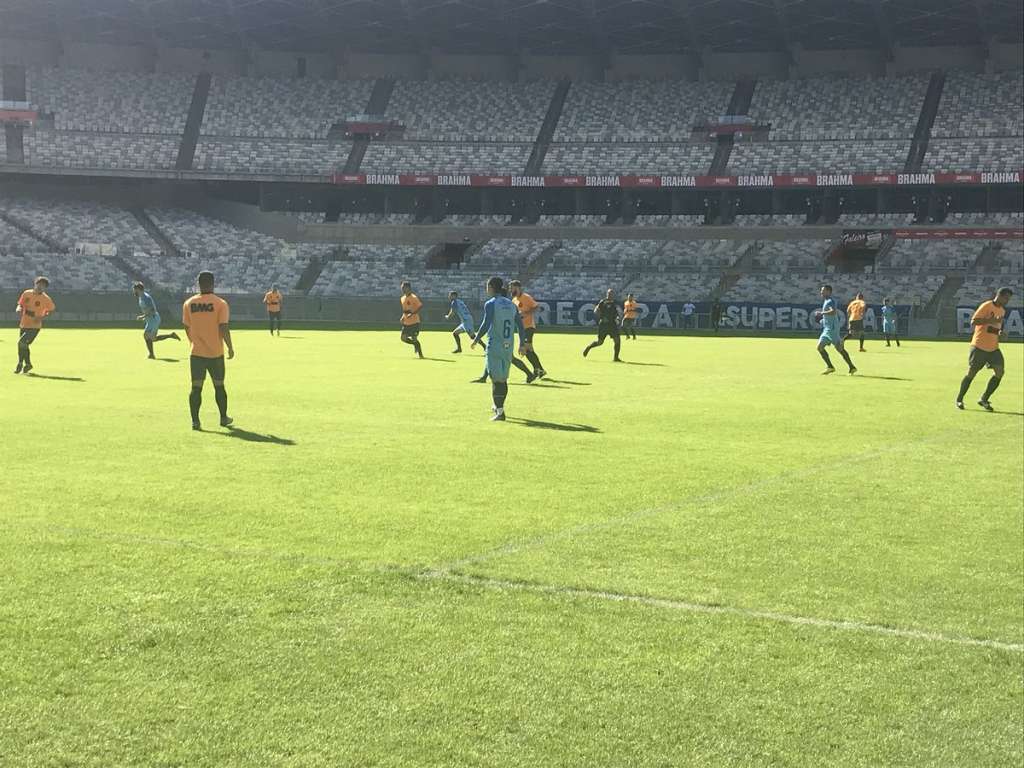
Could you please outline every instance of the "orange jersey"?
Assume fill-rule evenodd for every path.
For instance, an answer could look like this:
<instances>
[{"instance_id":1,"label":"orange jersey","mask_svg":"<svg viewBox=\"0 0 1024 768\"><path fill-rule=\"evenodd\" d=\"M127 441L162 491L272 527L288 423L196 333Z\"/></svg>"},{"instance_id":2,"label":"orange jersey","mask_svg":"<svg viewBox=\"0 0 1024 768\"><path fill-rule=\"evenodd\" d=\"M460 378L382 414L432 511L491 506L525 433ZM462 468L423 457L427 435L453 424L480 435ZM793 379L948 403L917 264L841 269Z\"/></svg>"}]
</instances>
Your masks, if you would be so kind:
<instances>
[{"instance_id":1,"label":"orange jersey","mask_svg":"<svg viewBox=\"0 0 1024 768\"><path fill-rule=\"evenodd\" d=\"M263 303L267 306L268 312L276 313L281 311L282 301L282 296L280 292L276 291L268 291L263 298Z\"/></svg>"},{"instance_id":2,"label":"orange jersey","mask_svg":"<svg viewBox=\"0 0 1024 768\"><path fill-rule=\"evenodd\" d=\"M43 319L55 310L55 305L51 298L45 292L37 293L31 288L22 292L17 304L21 308L19 325L21 329L42 329Z\"/></svg>"},{"instance_id":3,"label":"orange jersey","mask_svg":"<svg viewBox=\"0 0 1024 768\"><path fill-rule=\"evenodd\" d=\"M850 302L847 308L847 312L848 320L855 321L861 320L864 318L867 307L866 301L855 299Z\"/></svg>"},{"instance_id":4,"label":"orange jersey","mask_svg":"<svg viewBox=\"0 0 1024 768\"><path fill-rule=\"evenodd\" d=\"M528 293L521 293L512 300L519 311L522 317L524 328L536 328L536 322L535 315L539 305Z\"/></svg>"},{"instance_id":5,"label":"orange jersey","mask_svg":"<svg viewBox=\"0 0 1024 768\"><path fill-rule=\"evenodd\" d=\"M626 300L623 305L624 319L634 320L638 318L639 313L638 302Z\"/></svg>"},{"instance_id":6,"label":"orange jersey","mask_svg":"<svg viewBox=\"0 0 1024 768\"><path fill-rule=\"evenodd\" d=\"M225 300L212 293L201 293L193 296L183 304L182 321L188 332L191 342L191 354L196 357L217 358L224 355L224 346L219 326L229 323L229 305Z\"/></svg>"},{"instance_id":7,"label":"orange jersey","mask_svg":"<svg viewBox=\"0 0 1024 768\"><path fill-rule=\"evenodd\" d=\"M974 325L971 346L983 351L990 352L997 350L999 346L999 334L988 331L988 327L1001 328L1005 314L1005 309L990 300L980 305L972 317L972 324L979 319L986 318L992 318L989 323L982 325Z\"/></svg>"},{"instance_id":8,"label":"orange jersey","mask_svg":"<svg viewBox=\"0 0 1024 768\"><path fill-rule=\"evenodd\" d=\"M422 307L422 303L416 294L410 293L409 295L401 297L401 303L403 311L402 324L406 326L419 324L421 320L419 314Z\"/></svg>"}]
</instances>

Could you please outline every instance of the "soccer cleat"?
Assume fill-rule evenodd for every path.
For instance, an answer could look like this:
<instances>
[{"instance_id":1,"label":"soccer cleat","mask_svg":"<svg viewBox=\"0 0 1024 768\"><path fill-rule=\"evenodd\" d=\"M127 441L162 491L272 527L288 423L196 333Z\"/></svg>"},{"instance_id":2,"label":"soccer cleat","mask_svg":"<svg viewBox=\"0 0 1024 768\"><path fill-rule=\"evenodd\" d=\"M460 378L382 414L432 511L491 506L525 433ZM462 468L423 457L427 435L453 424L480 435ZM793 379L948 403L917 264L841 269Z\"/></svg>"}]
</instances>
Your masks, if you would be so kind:
<instances>
[{"instance_id":1,"label":"soccer cleat","mask_svg":"<svg viewBox=\"0 0 1024 768\"><path fill-rule=\"evenodd\" d=\"M538 379L543 379L547 374L546 370L543 369L539 369L535 374Z\"/></svg>"},{"instance_id":2,"label":"soccer cleat","mask_svg":"<svg viewBox=\"0 0 1024 768\"><path fill-rule=\"evenodd\" d=\"M962 401L957 400L955 404L956 408L960 410L964 410L965 408L963 401Z\"/></svg>"},{"instance_id":3,"label":"soccer cleat","mask_svg":"<svg viewBox=\"0 0 1024 768\"><path fill-rule=\"evenodd\" d=\"M33 365L29 363L24 364L23 373L25 374L29 374L32 369L33 371Z\"/></svg>"},{"instance_id":4,"label":"soccer cleat","mask_svg":"<svg viewBox=\"0 0 1024 768\"><path fill-rule=\"evenodd\" d=\"M851 367L849 371L849 375L853 375L858 372L856 371L859 370L855 367Z\"/></svg>"},{"instance_id":5,"label":"soccer cleat","mask_svg":"<svg viewBox=\"0 0 1024 768\"><path fill-rule=\"evenodd\" d=\"M197 421L193 421L192 424L192 430L195 431L201 431L201 423Z\"/></svg>"},{"instance_id":6,"label":"soccer cleat","mask_svg":"<svg viewBox=\"0 0 1024 768\"><path fill-rule=\"evenodd\" d=\"M588 356L590 349L589 345L588 348L587 346L583 351L583 357L585 358Z\"/></svg>"},{"instance_id":7,"label":"soccer cleat","mask_svg":"<svg viewBox=\"0 0 1024 768\"><path fill-rule=\"evenodd\" d=\"M23 365L19 362L14 372L16 374L21 374L23 369Z\"/></svg>"},{"instance_id":8,"label":"soccer cleat","mask_svg":"<svg viewBox=\"0 0 1024 768\"><path fill-rule=\"evenodd\" d=\"M473 383L480 383L482 384L487 382L487 378L485 377L480 377L475 379L474 379L470 382Z\"/></svg>"},{"instance_id":9,"label":"soccer cleat","mask_svg":"<svg viewBox=\"0 0 1024 768\"><path fill-rule=\"evenodd\" d=\"M152 359L150 360L156 359L155 355L149 355L148 354L147 359Z\"/></svg>"},{"instance_id":10,"label":"soccer cleat","mask_svg":"<svg viewBox=\"0 0 1024 768\"><path fill-rule=\"evenodd\" d=\"M834 367L829 366L826 370L822 372L822 375L827 375L835 373L835 371Z\"/></svg>"},{"instance_id":11,"label":"soccer cleat","mask_svg":"<svg viewBox=\"0 0 1024 768\"><path fill-rule=\"evenodd\" d=\"M994 412L994 408L989 401L982 399L978 400L978 405L985 410L989 412Z\"/></svg>"},{"instance_id":12,"label":"soccer cleat","mask_svg":"<svg viewBox=\"0 0 1024 768\"><path fill-rule=\"evenodd\" d=\"M462 349L455 349L451 351L451 354L458 354L462 353Z\"/></svg>"},{"instance_id":13,"label":"soccer cleat","mask_svg":"<svg viewBox=\"0 0 1024 768\"><path fill-rule=\"evenodd\" d=\"M616 362L620 363L624 362L621 358L615 357L612 362Z\"/></svg>"},{"instance_id":14,"label":"soccer cleat","mask_svg":"<svg viewBox=\"0 0 1024 768\"><path fill-rule=\"evenodd\" d=\"M526 384L531 384L537 377L537 375L533 373L528 373L526 379Z\"/></svg>"},{"instance_id":15,"label":"soccer cleat","mask_svg":"<svg viewBox=\"0 0 1024 768\"><path fill-rule=\"evenodd\" d=\"M495 412L491 419L492 422L502 421L506 421L506 417L503 410Z\"/></svg>"},{"instance_id":16,"label":"soccer cleat","mask_svg":"<svg viewBox=\"0 0 1024 768\"><path fill-rule=\"evenodd\" d=\"M229 417L222 417L220 420L220 426L225 427L229 426L233 423L233 419Z\"/></svg>"},{"instance_id":17,"label":"soccer cleat","mask_svg":"<svg viewBox=\"0 0 1024 768\"><path fill-rule=\"evenodd\" d=\"M176 340L181 340L180 336L175 332L170 333L170 337Z\"/></svg>"}]
</instances>

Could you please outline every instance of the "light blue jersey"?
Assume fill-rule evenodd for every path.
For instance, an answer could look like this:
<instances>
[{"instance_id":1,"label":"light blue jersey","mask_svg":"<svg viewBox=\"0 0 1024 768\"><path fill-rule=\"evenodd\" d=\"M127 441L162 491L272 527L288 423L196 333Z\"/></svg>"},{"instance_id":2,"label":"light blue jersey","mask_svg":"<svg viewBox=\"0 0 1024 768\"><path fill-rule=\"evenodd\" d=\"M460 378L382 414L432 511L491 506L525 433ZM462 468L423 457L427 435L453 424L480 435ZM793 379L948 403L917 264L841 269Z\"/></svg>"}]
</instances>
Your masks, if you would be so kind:
<instances>
[{"instance_id":1,"label":"light blue jersey","mask_svg":"<svg viewBox=\"0 0 1024 768\"><path fill-rule=\"evenodd\" d=\"M451 310L460 318L461 324L461 329L468 333L472 333L474 329L474 323L472 315L464 300L457 298L451 302Z\"/></svg>"},{"instance_id":2,"label":"light blue jersey","mask_svg":"<svg viewBox=\"0 0 1024 768\"><path fill-rule=\"evenodd\" d=\"M898 317L896 308L888 305L883 305L881 310L883 321L883 332L889 334L895 333L896 331Z\"/></svg>"},{"instance_id":3,"label":"light blue jersey","mask_svg":"<svg viewBox=\"0 0 1024 768\"><path fill-rule=\"evenodd\" d=\"M145 324L144 329L147 334L154 335L159 331L161 319L155 301L148 292L143 292L138 301L140 311L145 317Z\"/></svg>"},{"instance_id":4,"label":"light blue jersey","mask_svg":"<svg viewBox=\"0 0 1024 768\"><path fill-rule=\"evenodd\" d=\"M524 330L521 317L514 303L506 296L496 296L487 301L484 307L484 319L477 333L478 339L487 333L487 370L493 380L500 382L507 381L512 362L514 350L514 334L518 333L521 342L524 338Z\"/></svg>"},{"instance_id":5,"label":"light blue jersey","mask_svg":"<svg viewBox=\"0 0 1024 768\"><path fill-rule=\"evenodd\" d=\"M821 339L833 344L841 339L840 332L840 318L837 310L830 314L825 314L826 311L837 309L835 300L830 297L824 300L822 307L822 326Z\"/></svg>"}]
</instances>

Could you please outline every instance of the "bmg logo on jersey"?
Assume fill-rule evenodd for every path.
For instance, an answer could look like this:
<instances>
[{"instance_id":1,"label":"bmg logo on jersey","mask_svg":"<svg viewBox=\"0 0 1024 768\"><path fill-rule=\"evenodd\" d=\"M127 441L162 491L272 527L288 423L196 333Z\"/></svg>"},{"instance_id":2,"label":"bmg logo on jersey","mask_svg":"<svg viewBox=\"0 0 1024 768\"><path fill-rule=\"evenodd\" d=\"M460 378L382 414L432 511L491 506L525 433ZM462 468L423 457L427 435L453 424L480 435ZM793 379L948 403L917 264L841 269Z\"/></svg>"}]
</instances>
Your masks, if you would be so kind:
<instances>
[{"instance_id":1,"label":"bmg logo on jersey","mask_svg":"<svg viewBox=\"0 0 1024 768\"><path fill-rule=\"evenodd\" d=\"M196 302L190 304L190 311L195 313L196 312L214 312L214 307L213 303L202 303Z\"/></svg>"}]
</instances>

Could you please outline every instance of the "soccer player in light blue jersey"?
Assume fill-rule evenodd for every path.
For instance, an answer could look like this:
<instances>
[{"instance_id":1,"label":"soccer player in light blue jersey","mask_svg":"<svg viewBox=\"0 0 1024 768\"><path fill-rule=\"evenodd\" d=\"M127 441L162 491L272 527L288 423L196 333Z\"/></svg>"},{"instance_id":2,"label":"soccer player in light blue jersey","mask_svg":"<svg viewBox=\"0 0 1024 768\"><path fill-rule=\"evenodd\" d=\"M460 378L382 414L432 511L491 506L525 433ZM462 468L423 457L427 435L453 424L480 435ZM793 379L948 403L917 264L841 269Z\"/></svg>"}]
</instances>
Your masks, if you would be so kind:
<instances>
[{"instance_id":1,"label":"soccer player in light blue jersey","mask_svg":"<svg viewBox=\"0 0 1024 768\"><path fill-rule=\"evenodd\" d=\"M471 348L477 345L486 333L488 337L487 346L487 372L492 380L493 412L492 421L506 421L504 406L508 391L508 378L514 357L513 334L518 334L521 355L529 351L530 346L526 340L522 319L516 306L509 298L502 277L491 277L487 284L487 293L491 298L485 303L483 321L477 332Z\"/></svg>"},{"instance_id":2,"label":"soccer player in light blue jersey","mask_svg":"<svg viewBox=\"0 0 1024 768\"><path fill-rule=\"evenodd\" d=\"M149 353L147 358L155 359L153 344L166 339L180 340L180 336L174 332L167 334L159 335L161 319L155 301L145 289L143 282L134 282L133 287L133 293L137 298L141 314L136 319L144 321L144 338Z\"/></svg>"},{"instance_id":3,"label":"soccer player in light blue jersey","mask_svg":"<svg viewBox=\"0 0 1024 768\"><path fill-rule=\"evenodd\" d=\"M848 365L850 375L854 374L857 370L845 349L840 331L840 318L835 300L832 297L832 286L826 284L821 287L820 294L823 300L822 310L818 313L822 328L817 349L822 358L826 363L827 367L822 375L834 374L835 369L826 350L827 346L832 345Z\"/></svg>"},{"instance_id":4,"label":"soccer player in light blue jersey","mask_svg":"<svg viewBox=\"0 0 1024 768\"><path fill-rule=\"evenodd\" d=\"M460 325L455 328L452 334L455 341L455 348L451 354L458 354L462 352L461 337L461 333L466 333L472 341L474 338L474 330L475 326L472 314L466 304L458 295L457 291L449 291L448 298L450 305L449 312L446 314L445 319L450 319L454 316L458 317L460 321Z\"/></svg>"},{"instance_id":5,"label":"soccer player in light blue jersey","mask_svg":"<svg viewBox=\"0 0 1024 768\"><path fill-rule=\"evenodd\" d=\"M891 340L895 340L897 347L900 347L900 341L898 337L898 317L896 308L892 304L890 298L885 298L881 309L882 319L882 328L887 347L891 347Z\"/></svg>"}]
</instances>

